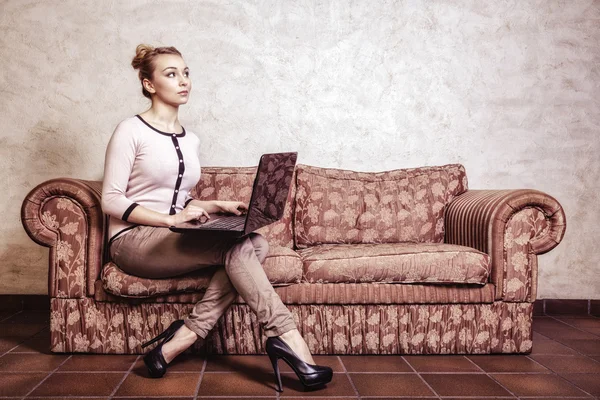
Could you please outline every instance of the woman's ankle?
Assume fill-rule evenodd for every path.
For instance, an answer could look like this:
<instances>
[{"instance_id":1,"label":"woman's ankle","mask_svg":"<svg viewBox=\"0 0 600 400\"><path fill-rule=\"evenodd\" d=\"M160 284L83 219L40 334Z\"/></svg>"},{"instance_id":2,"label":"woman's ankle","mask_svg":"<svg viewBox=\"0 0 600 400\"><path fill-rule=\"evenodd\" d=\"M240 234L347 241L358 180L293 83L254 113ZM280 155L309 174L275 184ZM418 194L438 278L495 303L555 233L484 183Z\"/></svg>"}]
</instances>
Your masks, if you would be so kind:
<instances>
[{"instance_id":1,"label":"woman's ankle","mask_svg":"<svg viewBox=\"0 0 600 400\"><path fill-rule=\"evenodd\" d=\"M306 343L302 337L297 329L293 329L280 335L279 338L283 340L301 360L307 363L311 364L315 364L314 360Z\"/></svg>"}]
</instances>

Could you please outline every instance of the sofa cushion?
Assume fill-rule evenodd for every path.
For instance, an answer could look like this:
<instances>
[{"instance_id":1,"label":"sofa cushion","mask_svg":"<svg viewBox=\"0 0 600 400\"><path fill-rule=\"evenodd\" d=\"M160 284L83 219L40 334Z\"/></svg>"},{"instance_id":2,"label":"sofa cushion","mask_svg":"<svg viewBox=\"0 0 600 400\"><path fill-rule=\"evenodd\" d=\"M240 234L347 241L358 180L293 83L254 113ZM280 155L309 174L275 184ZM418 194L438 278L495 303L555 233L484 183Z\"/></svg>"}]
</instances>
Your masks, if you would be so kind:
<instances>
[{"instance_id":1,"label":"sofa cushion","mask_svg":"<svg viewBox=\"0 0 600 400\"><path fill-rule=\"evenodd\" d=\"M178 293L203 291L207 288L216 267L211 267L188 274L172 278L156 279L144 278L127 274L114 263L110 262L104 266L101 276L104 289L114 295L124 297L143 298ZM263 265L266 274L273 285L284 285L299 282L302 276L302 261L296 252L289 248L278 246L271 247Z\"/></svg>"},{"instance_id":2,"label":"sofa cushion","mask_svg":"<svg viewBox=\"0 0 600 400\"><path fill-rule=\"evenodd\" d=\"M463 165L453 164L444 166L398 170L376 173L366 173L335 169L330 169L299 165L297 169L297 190L294 220L297 246L303 248L328 243L386 243L409 242L443 242L444 234L444 209L453 198L468 189L465 171Z\"/></svg>"},{"instance_id":3,"label":"sofa cushion","mask_svg":"<svg viewBox=\"0 0 600 400\"><path fill-rule=\"evenodd\" d=\"M307 282L329 283L354 282L417 283L461 284L486 284L490 271L490 260L488 255L468 247L446 244L408 243L388 244L322 245L298 251L304 263L304 277Z\"/></svg>"},{"instance_id":4,"label":"sofa cushion","mask_svg":"<svg viewBox=\"0 0 600 400\"><path fill-rule=\"evenodd\" d=\"M253 184L257 169L256 167L203 167L200 180L190 194L194 198L201 200L234 200L238 201L249 202L251 197ZM273 246L283 246L293 248L292 223L292 202L295 196L295 177L293 177L283 216L280 220L256 231L266 237L269 243Z\"/></svg>"}]
</instances>

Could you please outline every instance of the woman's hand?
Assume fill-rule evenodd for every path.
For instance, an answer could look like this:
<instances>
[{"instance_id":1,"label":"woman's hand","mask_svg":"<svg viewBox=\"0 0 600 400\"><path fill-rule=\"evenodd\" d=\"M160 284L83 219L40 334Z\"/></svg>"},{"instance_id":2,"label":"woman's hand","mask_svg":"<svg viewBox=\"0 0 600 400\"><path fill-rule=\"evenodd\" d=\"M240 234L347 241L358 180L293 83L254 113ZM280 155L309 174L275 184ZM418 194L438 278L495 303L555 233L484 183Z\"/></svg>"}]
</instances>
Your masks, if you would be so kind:
<instances>
[{"instance_id":1,"label":"woman's hand","mask_svg":"<svg viewBox=\"0 0 600 400\"><path fill-rule=\"evenodd\" d=\"M197 220L200 220L204 222L210 218L208 212L203 208L190 202L181 212L170 216L172 219L172 225L176 225L185 222Z\"/></svg>"},{"instance_id":2,"label":"woman's hand","mask_svg":"<svg viewBox=\"0 0 600 400\"><path fill-rule=\"evenodd\" d=\"M221 212L234 214L235 215L240 215L247 211L248 207L246 203L235 201L220 201L218 204Z\"/></svg>"}]
</instances>

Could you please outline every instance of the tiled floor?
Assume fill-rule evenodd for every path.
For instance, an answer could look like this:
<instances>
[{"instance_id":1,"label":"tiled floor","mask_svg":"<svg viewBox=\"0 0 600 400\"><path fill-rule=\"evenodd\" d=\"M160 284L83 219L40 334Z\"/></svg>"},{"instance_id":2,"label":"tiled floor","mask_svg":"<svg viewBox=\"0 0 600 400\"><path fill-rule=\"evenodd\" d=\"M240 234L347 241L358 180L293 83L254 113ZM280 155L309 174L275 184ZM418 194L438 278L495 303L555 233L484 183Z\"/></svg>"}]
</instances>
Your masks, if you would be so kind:
<instances>
[{"instance_id":1,"label":"tiled floor","mask_svg":"<svg viewBox=\"0 0 600 400\"><path fill-rule=\"evenodd\" d=\"M198 356L183 356L173 364L164 378L156 380L148 378L140 356L50 354L48 350L49 333L47 312L21 312L0 312L0 399L127 399L150 398L177 399L323 399L547 399L591 399L600 397L600 318L586 317L539 316L534 319L534 347L531 355L433 356L316 356L316 362L331 366L335 371L333 381L322 390L305 392L290 369L282 361L284 392L279 395L275 390L273 373L267 356L222 356L205 359Z\"/></svg>"}]
</instances>

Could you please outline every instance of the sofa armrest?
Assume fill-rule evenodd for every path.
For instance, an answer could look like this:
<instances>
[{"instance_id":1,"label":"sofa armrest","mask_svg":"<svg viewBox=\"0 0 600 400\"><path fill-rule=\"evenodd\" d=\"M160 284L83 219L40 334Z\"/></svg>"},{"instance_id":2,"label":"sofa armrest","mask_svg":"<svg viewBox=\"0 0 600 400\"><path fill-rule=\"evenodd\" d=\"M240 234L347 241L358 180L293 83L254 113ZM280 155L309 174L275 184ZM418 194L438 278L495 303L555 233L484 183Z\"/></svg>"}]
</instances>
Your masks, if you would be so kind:
<instances>
[{"instance_id":1,"label":"sofa armrest","mask_svg":"<svg viewBox=\"0 0 600 400\"><path fill-rule=\"evenodd\" d=\"M105 217L101 209L101 181L89 181L67 178L58 178L41 183L27 194L23 202L21 210L22 223L29 237L37 243L50 248L49 259L49 297L76 298L94 295L94 282L99 276L103 261L103 253Z\"/></svg>"},{"instance_id":2,"label":"sofa armrest","mask_svg":"<svg viewBox=\"0 0 600 400\"><path fill-rule=\"evenodd\" d=\"M496 299L507 301L526 301L531 302L536 299L537 281L537 255L550 251L562 240L566 226L565 214L561 206L553 197L536 190L469 190L454 199L447 207L445 217L445 242L472 247L490 255L492 266L490 281L496 285Z\"/></svg>"}]
</instances>

